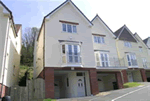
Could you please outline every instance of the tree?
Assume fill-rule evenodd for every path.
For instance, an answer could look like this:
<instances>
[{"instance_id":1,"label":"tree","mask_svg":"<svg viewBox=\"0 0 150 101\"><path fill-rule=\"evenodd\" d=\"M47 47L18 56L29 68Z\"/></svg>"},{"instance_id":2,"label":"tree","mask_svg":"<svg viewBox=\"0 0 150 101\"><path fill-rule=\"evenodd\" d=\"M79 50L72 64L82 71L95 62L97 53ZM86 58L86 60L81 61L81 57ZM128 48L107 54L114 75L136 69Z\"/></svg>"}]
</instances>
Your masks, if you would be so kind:
<instances>
[{"instance_id":1,"label":"tree","mask_svg":"<svg viewBox=\"0 0 150 101\"><path fill-rule=\"evenodd\" d=\"M26 28L22 36L22 48L21 55L22 53L21 60L21 65L23 65L32 66L33 64L33 59L34 55L33 57L34 45L35 39L38 33L39 33L39 29L35 27L31 28Z\"/></svg>"}]
</instances>

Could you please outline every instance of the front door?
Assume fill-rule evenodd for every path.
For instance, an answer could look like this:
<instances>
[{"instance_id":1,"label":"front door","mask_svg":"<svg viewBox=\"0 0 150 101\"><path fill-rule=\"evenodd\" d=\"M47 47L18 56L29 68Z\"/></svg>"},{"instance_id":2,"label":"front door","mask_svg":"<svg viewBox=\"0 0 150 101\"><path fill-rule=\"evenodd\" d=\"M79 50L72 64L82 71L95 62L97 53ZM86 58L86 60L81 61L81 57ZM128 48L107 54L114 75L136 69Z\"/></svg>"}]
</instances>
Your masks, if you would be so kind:
<instances>
[{"instance_id":1,"label":"front door","mask_svg":"<svg viewBox=\"0 0 150 101\"><path fill-rule=\"evenodd\" d=\"M132 72L128 72L128 78L129 82L133 82L133 79Z\"/></svg>"},{"instance_id":2,"label":"front door","mask_svg":"<svg viewBox=\"0 0 150 101\"><path fill-rule=\"evenodd\" d=\"M84 77L76 77L78 78L77 81L77 91L78 97L82 97L85 96L85 88L84 81Z\"/></svg>"},{"instance_id":3,"label":"front door","mask_svg":"<svg viewBox=\"0 0 150 101\"><path fill-rule=\"evenodd\" d=\"M55 81L54 85L55 89L54 88L55 92L55 97L56 99L60 98L60 92L59 85L59 81Z\"/></svg>"},{"instance_id":4,"label":"front door","mask_svg":"<svg viewBox=\"0 0 150 101\"><path fill-rule=\"evenodd\" d=\"M99 77L98 80L99 91L101 92L105 90L103 80L102 82L102 78Z\"/></svg>"}]
</instances>

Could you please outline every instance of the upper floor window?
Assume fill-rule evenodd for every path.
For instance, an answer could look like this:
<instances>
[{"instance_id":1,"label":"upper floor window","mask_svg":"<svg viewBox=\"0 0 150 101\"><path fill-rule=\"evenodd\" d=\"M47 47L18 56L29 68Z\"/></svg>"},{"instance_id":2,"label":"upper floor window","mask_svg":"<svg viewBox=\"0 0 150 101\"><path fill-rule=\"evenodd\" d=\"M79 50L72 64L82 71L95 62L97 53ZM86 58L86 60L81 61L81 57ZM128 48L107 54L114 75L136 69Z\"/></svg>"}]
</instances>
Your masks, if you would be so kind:
<instances>
[{"instance_id":1,"label":"upper floor window","mask_svg":"<svg viewBox=\"0 0 150 101\"><path fill-rule=\"evenodd\" d=\"M139 51L142 52L143 52L143 51L142 47L139 47Z\"/></svg>"},{"instance_id":2,"label":"upper floor window","mask_svg":"<svg viewBox=\"0 0 150 101\"><path fill-rule=\"evenodd\" d=\"M77 33L77 29L76 25L64 23L62 23L62 28L63 32L73 33Z\"/></svg>"},{"instance_id":3,"label":"upper floor window","mask_svg":"<svg viewBox=\"0 0 150 101\"><path fill-rule=\"evenodd\" d=\"M137 67L138 66L137 63L136 55L133 53L128 53L127 56L128 66L133 66Z\"/></svg>"},{"instance_id":4,"label":"upper floor window","mask_svg":"<svg viewBox=\"0 0 150 101\"><path fill-rule=\"evenodd\" d=\"M147 68L147 62L145 58L142 58L143 63L143 67L146 68Z\"/></svg>"},{"instance_id":5,"label":"upper floor window","mask_svg":"<svg viewBox=\"0 0 150 101\"><path fill-rule=\"evenodd\" d=\"M97 66L108 67L110 66L109 57L108 53L106 52L97 52L95 53L96 57Z\"/></svg>"},{"instance_id":6,"label":"upper floor window","mask_svg":"<svg viewBox=\"0 0 150 101\"><path fill-rule=\"evenodd\" d=\"M132 46L130 42L124 41L124 46L127 47L131 48Z\"/></svg>"},{"instance_id":7,"label":"upper floor window","mask_svg":"<svg viewBox=\"0 0 150 101\"><path fill-rule=\"evenodd\" d=\"M62 45L62 62L65 63L81 63L80 50L80 46L78 45L64 44L66 45Z\"/></svg>"},{"instance_id":8,"label":"upper floor window","mask_svg":"<svg viewBox=\"0 0 150 101\"><path fill-rule=\"evenodd\" d=\"M104 44L105 42L104 37L98 36L94 36L94 41L95 43L99 43Z\"/></svg>"}]
</instances>

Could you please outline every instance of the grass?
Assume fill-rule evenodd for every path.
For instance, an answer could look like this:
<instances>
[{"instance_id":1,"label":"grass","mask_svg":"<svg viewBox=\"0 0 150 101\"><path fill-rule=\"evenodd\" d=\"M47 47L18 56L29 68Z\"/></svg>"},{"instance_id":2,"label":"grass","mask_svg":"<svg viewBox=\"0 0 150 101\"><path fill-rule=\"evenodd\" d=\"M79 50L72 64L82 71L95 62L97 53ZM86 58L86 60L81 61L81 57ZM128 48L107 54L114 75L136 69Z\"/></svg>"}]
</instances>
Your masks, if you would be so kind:
<instances>
[{"instance_id":1,"label":"grass","mask_svg":"<svg viewBox=\"0 0 150 101\"><path fill-rule=\"evenodd\" d=\"M127 83L126 83L122 86L124 86L124 88L136 87L142 85L136 82L129 82Z\"/></svg>"},{"instance_id":2,"label":"grass","mask_svg":"<svg viewBox=\"0 0 150 101\"><path fill-rule=\"evenodd\" d=\"M45 99L42 101L57 101L54 99Z\"/></svg>"}]
</instances>

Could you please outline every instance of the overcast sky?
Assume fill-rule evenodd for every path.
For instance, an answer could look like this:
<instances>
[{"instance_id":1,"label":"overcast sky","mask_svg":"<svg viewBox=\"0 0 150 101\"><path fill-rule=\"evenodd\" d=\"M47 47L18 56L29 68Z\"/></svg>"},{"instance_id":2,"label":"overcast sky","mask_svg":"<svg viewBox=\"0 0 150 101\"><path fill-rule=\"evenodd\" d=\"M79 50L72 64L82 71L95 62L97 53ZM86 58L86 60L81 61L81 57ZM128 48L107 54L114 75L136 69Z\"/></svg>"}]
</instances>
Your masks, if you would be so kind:
<instances>
[{"instance_id":1,"label":"overcast sky","mask_svg":"<svg viewBox=\"0 0 150 101\"><path fill-rule=\"evenodd\" d=\"M76 5L89 19L90 20L92 20L97 13L113 31L115 31L121 27L125 24L126 24L129 29L134 33L136 32L140 35L142 39L144 39L150 36L150 0L72 0ZM14 19L16 24L21 24L23 25L23 29L27 27L36 27L40 28L42 21L43 17L54 9L66 0L2 0L5 4L13 13Z\"/></svg>"}]
</instances>

